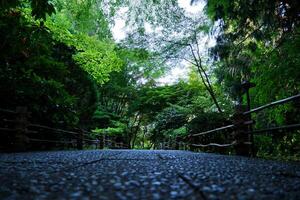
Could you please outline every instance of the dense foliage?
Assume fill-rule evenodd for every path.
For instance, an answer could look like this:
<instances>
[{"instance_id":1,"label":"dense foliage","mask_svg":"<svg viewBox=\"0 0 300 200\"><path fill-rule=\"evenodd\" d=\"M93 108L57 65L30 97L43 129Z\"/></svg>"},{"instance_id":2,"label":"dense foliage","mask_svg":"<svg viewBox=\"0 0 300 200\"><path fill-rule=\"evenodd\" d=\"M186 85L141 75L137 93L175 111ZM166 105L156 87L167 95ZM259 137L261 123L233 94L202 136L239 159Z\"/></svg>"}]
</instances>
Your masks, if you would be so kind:
<instances>
[{"instance_id":1,"label":"dense foliage","mask_svg":"<svg viewBox=\"0 0 300 200\"><path fill-rule=\"evenodd\" d=\"M242 82L246 80L255 83L257 86L250 90L250 94L252 101L252 107L256 107L276 100L298 94L300 84L299 79L300 75L299 60L300 49L299 42L299 20L300 6L299 1L271 1L265 0L232 2L234 1L219 1L209 0L206 10L209 17L214 20L219 20L218 28L222 30L217 39L217 44L211 51L217 65L216 74L225 91L229 93L236 101L241 101L241 95L243 92L240 86ZM287 157L298 151L296 146L299 145L299 133L295 132L287 136L284 134L275 134L272 136L257 136L258 152L260 154L277 156L281 154ZM290 104L262 112L255 116L256 124L256 128L266 128L286 124L294 124L299 123L300 119L299 112L299 103L295 102Z\"/></svg>"},{"instance_id":2,"label":"dense foliage","mask_svg":"<svg viewBox=\"0 0 300 200\"><path fill-rule=\"evenodd\" d=\"M31 113L29 122L73 131L84 129L91 139L99 139L104 147L104 138L123 143L129 148L181 148L181 143L227 143L233 140L231 131L201 138L194 138L189 136L211 129L230 124L236 104L247 104L245 90L241 83L248 81L255 83L256 87L249 89L252 108L299 93L300 79L300 46L299 27L300 5L297 0L254 0L250 1L212 0L191 0L189 7L205 5L204 10L192 13L177 0L146 1L62 0L1 0L0 5L0 80L1 108L14 110L19 106L26 106ZM264 157L298 159L300 138L299 131L294 130L288 133L284 132L268 135L255 135L256 155ZM300 123L300 105L298 100L288 104L264 111L252 116L256 123L253 129L259 129ZM186 77L165 85L159 84L159 79L174 68L189 68ZM120 19L125 22L124 38L118 40L112 31ZM45 131L44 136L40 134L39 139L68 140L68 136ZM233 149L201 148L200 150L225 153L233 153ZM37 149L58 147L53 144L42 145L36 143L29 147ZM0 113L2 119L0 125L8 127L5 113ZM183 148L198 150L188 145Z\"/></svg>"}]
</instances>

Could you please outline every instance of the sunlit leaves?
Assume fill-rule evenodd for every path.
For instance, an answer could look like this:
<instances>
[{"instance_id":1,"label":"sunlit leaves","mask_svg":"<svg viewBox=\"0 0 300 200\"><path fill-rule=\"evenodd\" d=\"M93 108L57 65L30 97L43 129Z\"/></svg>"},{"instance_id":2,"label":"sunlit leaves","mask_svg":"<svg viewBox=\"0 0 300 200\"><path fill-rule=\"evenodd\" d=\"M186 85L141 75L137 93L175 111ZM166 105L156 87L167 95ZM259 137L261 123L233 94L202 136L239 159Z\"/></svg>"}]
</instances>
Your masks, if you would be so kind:
<instances>
[{"instance_id":1,"label":"sunlit leaves","mask_svg":"<svg viewBox=\"0 0 300 200\"><path fill-rule=\"evenodd\" d=\"M94 36L101 40L111 38L112 36L110 32L109 21L103 10L102 0L82 0L84 1L70 0L66 1L62 0L55 0L54 3L57 8L57 10L60 14L65 16L67 20L72 23L72 26L68 29L73 32L79 32L87 34L90 36Z\"/></svg>"},{"instance_id":2,"label":"sunlit leaves","mask_svg":"<svg viewBox=\"0 0 300 200\"><path fill-rule=\"evenodd\" d=\"M51 31L53 31L53 37L58 41L64 42L68 45L76 48L77 52L73 57L75 60L81 67L92 75L98 83L103 83L109 80L109 74L113 71L118 71L123 64L122 60L118 56L115 50L115 46L112 41L106 40L101 41L95 36L89 36L84 33L71 33L69 30L71 24L65 21L61 22L62 19L67 19L63 16L58 15L58 18L54 18L54 21L49 20L46 24Z\"/></svg>"},{"instance_id":3,"label":"sunlit leaves","mask_svg":"<svg viewBox=\"0 0 300 200\"><path fill-rule=\"evenodd\" d=\"M103 83L109 80L109 74L113 71L119 71L122 64L122 62L115 53L116 52L105 52L103 53L98 51L92 50L86 50L88 51L80 52L74 56L75 61L94 77L97 82L102 84Z\"/></svg>"},{"instance_id":4,"label":"sunlit leaves","mask_svg":"<svg viewBox=\"0 0 300 200\"><path fill-rule=\"evenodd\" d=\"M112 120L109 127L100 129L101 128L97 128L93 130L93 134L91 135L98 137L104 135L112 136L116 136L125 134L127 126L123 123L119 121Z\"/></svg>"}]
</instances>

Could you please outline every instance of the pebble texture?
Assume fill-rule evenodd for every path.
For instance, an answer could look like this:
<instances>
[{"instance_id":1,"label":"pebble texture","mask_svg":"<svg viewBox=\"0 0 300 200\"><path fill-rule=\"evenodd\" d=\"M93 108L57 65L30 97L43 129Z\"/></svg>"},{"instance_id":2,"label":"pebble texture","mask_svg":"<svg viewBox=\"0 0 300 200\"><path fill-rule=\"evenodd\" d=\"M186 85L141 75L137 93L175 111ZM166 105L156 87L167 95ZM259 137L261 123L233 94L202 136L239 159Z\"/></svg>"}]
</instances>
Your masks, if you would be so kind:
<instances>
[{"instance_id":1,"label":"pebble texture","mask_svg":"<svg viewBox=\"0 0 300 200\"><path fill-rule=\"evenodd\" d=\"M122 200L149 199L157 200L176 199L198 200L207 199L300 199L300 164L279 162L234 156L228 156L184 151L118 150L92 150L90 151L67 151L22 153L0 154L0 199L12 200L17 199L47 199L52 200L56 199L85 200L93 199L108 200L118 199Z\"/></svg>"}]
</instances>

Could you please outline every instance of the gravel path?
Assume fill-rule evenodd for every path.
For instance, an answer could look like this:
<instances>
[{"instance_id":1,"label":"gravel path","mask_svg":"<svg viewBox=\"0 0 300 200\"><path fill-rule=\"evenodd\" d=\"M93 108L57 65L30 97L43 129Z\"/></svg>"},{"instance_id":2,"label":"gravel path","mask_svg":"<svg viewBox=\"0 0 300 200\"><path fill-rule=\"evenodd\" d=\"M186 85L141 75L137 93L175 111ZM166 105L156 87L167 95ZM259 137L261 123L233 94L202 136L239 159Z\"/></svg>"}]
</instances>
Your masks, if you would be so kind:
<instances>
[{"instance_id":1,"label":"gravel path","mask_svg":"<svg viewBox=\"0 0 300 200\"><path fill-rule=\"evenodd\" d=\"M124 200L147 199L186 199L190 200L215 199L300 199L300 163L287 163L270 161L233 156L229 156L181 151L113 150L93 150L89 151L67 151L45 152L0 154L0 199L25 199L70 199L79 200L97 199L104 200L117 199Z\"/></svg>"}]
</instances>

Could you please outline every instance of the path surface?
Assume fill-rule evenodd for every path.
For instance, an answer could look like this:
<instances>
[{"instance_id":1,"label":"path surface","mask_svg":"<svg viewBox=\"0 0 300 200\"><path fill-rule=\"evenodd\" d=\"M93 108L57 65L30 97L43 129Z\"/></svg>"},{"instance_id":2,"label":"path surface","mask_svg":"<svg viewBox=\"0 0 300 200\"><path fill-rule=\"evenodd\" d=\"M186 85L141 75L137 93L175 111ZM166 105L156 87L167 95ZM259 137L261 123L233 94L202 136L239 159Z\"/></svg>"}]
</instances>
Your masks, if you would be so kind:
<instances>
[{"instance_id":1,"label":"path surface","mask_svg":"<svg viewBox=\"0 0 300 200\"><path fill-rule=\"evenodd\" d=\"M300 164L292 163L284 163L232 156L228 156L182 151L154 151L122 150L95 150L91 151L70 151L0 154L0 199L40 199L98 199L102 200L109 199L131 200L138 199L186 199L190 200L213 199L300 199Z\"/></svg>"}]
</instances>

